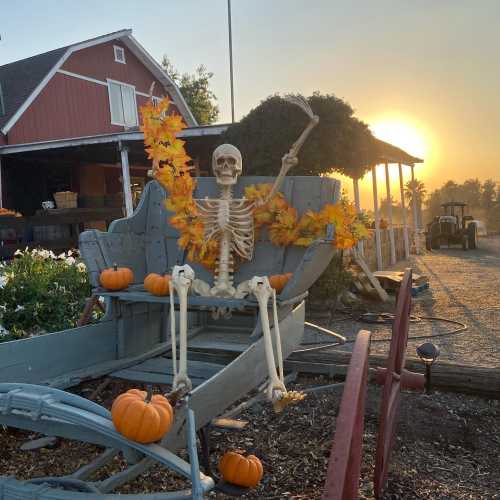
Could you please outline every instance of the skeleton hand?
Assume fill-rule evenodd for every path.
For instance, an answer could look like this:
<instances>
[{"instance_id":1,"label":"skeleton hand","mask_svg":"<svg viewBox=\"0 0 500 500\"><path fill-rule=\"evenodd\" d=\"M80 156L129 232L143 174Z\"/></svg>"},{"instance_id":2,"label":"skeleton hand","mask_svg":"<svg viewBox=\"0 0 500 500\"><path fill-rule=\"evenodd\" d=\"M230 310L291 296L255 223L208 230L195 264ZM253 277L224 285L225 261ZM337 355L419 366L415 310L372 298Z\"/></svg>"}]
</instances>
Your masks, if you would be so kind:
<instances>
[{"instance_id":1,"label":"skeleton hand","mask_svg":"<svg viewBox=\"0 0 500 500\"><path fill-rule=\"evenodd\" d=\"M298 160L297 156L292 153L288 152L282 158L282 169L286 172L287 172L292 168L298 164Z\"/></svg>"}]
</instances>

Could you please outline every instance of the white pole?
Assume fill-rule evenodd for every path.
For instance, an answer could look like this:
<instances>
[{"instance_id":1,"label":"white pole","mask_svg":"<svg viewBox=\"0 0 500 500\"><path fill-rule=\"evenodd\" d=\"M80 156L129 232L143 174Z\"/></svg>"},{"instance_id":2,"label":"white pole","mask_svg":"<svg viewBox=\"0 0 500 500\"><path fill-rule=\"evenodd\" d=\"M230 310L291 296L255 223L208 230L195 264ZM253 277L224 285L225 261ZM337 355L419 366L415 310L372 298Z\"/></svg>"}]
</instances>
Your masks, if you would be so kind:
<instances>
[{"instance_id":1,"label":"white pole","mask_svg":"<svg viewBox=\"0 0 500 500\"><path fill-rule=\"evenodd\" d=\"M126 213L126 217L130 217L133 212L133 208L131 187L128 154L128 148L120 144L121 161L122 171L122 184L124 196Z\"/></svg>"},{"instance_id":2,"label":"white pole","mask_svg":"<svg viewBox=\"0 0 500 500\"><path fill-rule=\"evenodd\" d=\"M419 243L419 231L418 224L417 201L415 181L414 170L414 166L412 163L411 167L412 189L412 206L413 214L414 230L415 248L415 252L418 256L420 252Z\"/></svg>"},{"instance_id":3,"label":"white pole","mask_svg":"<svg viewBox=\"0 0 500 500\"><path fill-rule=\"evenodd\" d=\"M401 199L401 203L403 223L403 231L405 254L405 258L408 259L410 254L409 242L408 229L407 216L405 204L404 189L403 172L401 163L398 164L399 172L400 193Z\"/></svg>"},{"instance_id":4,"label":"white pole","mask_svg":"<svg viewBox=\"0 0 500 500\"><path fill-rule=\"evenodd\" d=\"M233 74L233 66L232 43L232 27L231 4L231 0L227 0L228 12L228 25L229 45L230 67L230 78L231 100L231 108L232 124L235 120L234 113L234 97Z\"/></svg>"},{"instance_id":5,"label":"white pole","mask_svg":"<svg viewBox=\"0 0 500 500\"><path fill-rule=\"evenodd\" d=\"M387 161L385 164L386 190L386 194L388 203L388 216L389 234L390 244L391 262L392 266L396 264L396 257L395 240L393 224L392 211L392 200L390 186L389 167Z\"/></svg>"},{"instance_id":6,"label":"white pole","mask_svg":"<svg viewBox=\"0 0 500 500\"><path fill-rule=\"evenodd\" d=\"M382 270L382 257L381 248L380 225L380 216L378 204L377 180L376 175L376 164L372 168L373 195L374 208L375 220L375 232L376 252L376 256L377 270Z\"/></svg>"},{"instance_id":7,"label":"white pole","mask_svg":"<svg viewBox=\"0 0 500 500\"><path fill-rule=\"evenodd\" d=\"M3 208L3 184L2 173L3 175L2 168L2 159L0 156L0 208Z\"/></svg>"},{"instance_id":8,"label":"white pole","mask_svg":"<svg viewBox=\"0 0 500 500\"><path fill-rule=\"evenodd\" d=\"M359 185L358 178L353 178L354 198L356 211L358 215L359 214L361 213L360 200ZM358 250L362 258L363 256L364 258L364 245L362 240L361 239L358 243Z\"/></svg>"}]
</instances>

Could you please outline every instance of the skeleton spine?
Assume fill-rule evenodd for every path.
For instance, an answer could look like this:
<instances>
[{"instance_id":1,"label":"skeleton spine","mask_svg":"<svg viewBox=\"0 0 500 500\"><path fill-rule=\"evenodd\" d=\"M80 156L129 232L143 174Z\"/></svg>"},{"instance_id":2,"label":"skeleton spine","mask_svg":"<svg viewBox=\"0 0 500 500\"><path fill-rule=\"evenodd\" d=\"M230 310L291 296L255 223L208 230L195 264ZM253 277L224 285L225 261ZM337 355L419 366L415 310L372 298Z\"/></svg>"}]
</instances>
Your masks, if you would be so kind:
<instances>
[{"instance_id":1,"label":"skeleton spine","mask_svg":"<svg viewBox=\"0 0 500 500\"><path fill-rule=\"evenodd\" d=\"M227 283L230 287L233 283L233 277L234 263L231 248L232 235L229 229L225 227L228 223L227 219L225 224L220 226L224 227L220 238L219 257L214 281L216 286L221 283ZM223 200L227 203L222 203L219 207L219 222L222 216L226 219L229 217L229 204L233 197L232 186L222 186L221 191L221 200Z\"/></svg>"}]
</instances>

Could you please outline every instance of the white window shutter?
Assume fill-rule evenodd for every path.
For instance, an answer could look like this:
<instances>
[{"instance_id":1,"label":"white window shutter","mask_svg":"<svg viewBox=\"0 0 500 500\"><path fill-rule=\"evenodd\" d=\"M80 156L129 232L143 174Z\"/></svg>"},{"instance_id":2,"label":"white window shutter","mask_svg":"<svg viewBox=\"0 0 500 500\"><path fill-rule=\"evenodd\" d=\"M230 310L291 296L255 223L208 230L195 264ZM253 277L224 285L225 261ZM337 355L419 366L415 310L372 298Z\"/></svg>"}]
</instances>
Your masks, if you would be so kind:
<instances>
[{"instance_id":1,"label":"white window shutter","mask_svg":"<svg viewBox=\"0 0 500 500\"><path fill-rule=\"evenodd\" d=\"M132 87L125 86L121 86L122 99L123 105L123 113L124 119L123 123L127 126L134 126L138 125L135 92Z\"/></svg>"},{"instance_id":2,"label":"white window shutter","mask_svg":"<svg viewBox=\"0 0 500 500\"><path fill-rule=\"evenodd\" d=\"M124 124L124 111L122 103L122 99L121 86L118 84L112 82L108 82L109 88L109 94L111 117L111 122L114 124Z\"/></svg>"}]
</instances>

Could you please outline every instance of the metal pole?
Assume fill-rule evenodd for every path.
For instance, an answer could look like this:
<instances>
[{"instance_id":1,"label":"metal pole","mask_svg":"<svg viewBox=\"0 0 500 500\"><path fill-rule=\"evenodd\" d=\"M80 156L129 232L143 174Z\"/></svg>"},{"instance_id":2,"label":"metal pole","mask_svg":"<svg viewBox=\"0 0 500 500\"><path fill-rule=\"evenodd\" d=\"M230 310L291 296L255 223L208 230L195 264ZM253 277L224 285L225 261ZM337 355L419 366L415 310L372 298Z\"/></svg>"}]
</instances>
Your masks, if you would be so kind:
<instances>
[{"instance_id":1,"label":"metal pole","mask_svg":"<svg viewBox=\"0 0 500 500\"><path fill-rule=\"evenodd\" d=\"M356 211L358 215L359 214L361 213L360 203L360 199L359 186L358 178L353 178L354 198ZM358 243L358 250L360 254L361 257L364 257L364 247L363 242L361 239Z\"/></svg>"},{"instance_id":2,"label":"metal pole","mask_svg":"<svg viewBox=\"0 0 500 500\"><path fill-rule=\"evenodd\" d=\"M405 204L404 191L404 186L402 164L400 163L398 164L399 172L400 193L401 199L401 203L403 223L403 231L405 254L405 258L408 259L410 254L407 216Z\"/></svg>"},{"instance_id":3,"label":"metal pole","mask_svg":"<svg viewBox=\"0 0 500 500\"><path fill-rule=\"evenodd\" d=\"M235 120L234 111L234 97L233 74L233 66L232 43L232 27L231 4L231 0L227 0L228 12L228 22L229 44L230 68L230 77L231 99L231 108L232 124Z\"/></svg>"},{"instance_id":4,"label":"metal pole","mask_svg":"<svg viewBox=\"0 0 500 500\"><path fill-rule=\"evenodd\" d=\"M3 175L2 166L2 159L0 156L0 208L3 208L3 184L2 173Z\"/></svg>"},{"instance_id":5,"label":"metal pole","mask_svg":"<svg viewBox=\"0 0 500 500\"><path fill-rule=\"evenodd\" d=\"M378 203L377 181L376 174L376 165L372 167L373 196L374 207L375 221L375 234L376 252L376 256L377 270L382 270L382 258L381 247L380 224L380 217Z\"/></svg>"},{"instance_id":6,"label":"metal pole","mask_svg":"<svg viewBox=\"0 0 500 500\"><path fill-rule=\"evenodd\" d=\"M392 200L390 186L389 167L387 161L385 164L386 188L386 193L388 204L388 213L389 233L390 245L391 263L392 265L396 264L396 257L395 240L393 224L392 213Z\"/></svg>"},{"instance_id":7,"label":"metal pole","mask_svg":"<svg viewBox=\"0 0 500 500\"><path fill-rule=\"evenodd\" d=\"M413 216L414 228L415 252L418 256L420 251L419 244L419 229L418 224L417 201L415 181L414 170L414 166L412 163L411 167L412 189L412 202Z\"/></svg>"},{"instance_id":8,"label":"metal pole","mask_svg":"<svg viewBox=\"0 0 500 500\"><path fill-rule=\"evenodd\" d=\"M122 185L124 196L125 205L126 213L126 217L130 217L132 215L133 211L132 194L131 189L130 174L128 156L128 151L127 147L123 146L120 141L119 146L121 156L122 176Z\"/></svg>"}]
</instances>

